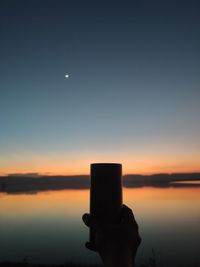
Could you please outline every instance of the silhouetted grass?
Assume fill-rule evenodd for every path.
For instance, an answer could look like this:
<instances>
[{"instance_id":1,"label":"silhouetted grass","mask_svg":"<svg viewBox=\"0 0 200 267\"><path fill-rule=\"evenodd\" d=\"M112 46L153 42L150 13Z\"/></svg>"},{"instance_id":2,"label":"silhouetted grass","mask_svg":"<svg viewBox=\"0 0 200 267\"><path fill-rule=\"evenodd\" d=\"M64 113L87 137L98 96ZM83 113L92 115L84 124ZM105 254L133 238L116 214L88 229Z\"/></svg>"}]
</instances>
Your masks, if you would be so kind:
<instances>
[{"instance_id":1,"label":"silhouetted grass","mask_svg":"<svg viewBox=\"0 0 200 267\"><path fill-rule=\"evenodd\" d=\"M92 264L87 265L85 264L69 264L53 265L37 264L33 264L21 262L16 263L12 262L1 262L0 265L0 267L103 267L102 265ZM154 262L148 262L150 263L140 265L135 267L160 267ZM192 265L183 265L175 266L177 265L167 266L170 267L174 266L179 267L200 267L200 265L194 264Z\"/></svg>"},{"instance_id":2,"label":"silhouetted grass","mask_svg":"<svg viewBox=\"0 0 200 267\"><path fill-rule=\"evenodd\" d=\"M32 264L24 262L1 262L0 265L0 267L100 267L100 265L93 264L89 265L79 264L66 264L56 265L52 264L48 265L42 264Z\"/></svg>"}]
</instances>

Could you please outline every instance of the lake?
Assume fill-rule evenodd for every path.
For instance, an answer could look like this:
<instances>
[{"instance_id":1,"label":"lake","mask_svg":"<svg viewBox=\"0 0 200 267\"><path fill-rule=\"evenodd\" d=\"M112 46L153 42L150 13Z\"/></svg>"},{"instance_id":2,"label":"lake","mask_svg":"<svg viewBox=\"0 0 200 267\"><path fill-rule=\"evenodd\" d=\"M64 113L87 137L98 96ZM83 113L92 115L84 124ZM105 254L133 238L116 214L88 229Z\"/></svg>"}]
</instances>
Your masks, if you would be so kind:
<instances>
[{"instance_id":1,"label":"lake","mask_svg":"<svg viewBox=\"0 0 200 267\"><path fill-rule=\"evenodd\" d=\"M67 262L84 263L100 263L99 257L96 254L85 249L84 244L88 239L88 230L82 222L81 218L83 213L88 212L89 208L89 190L68 190L49 191L41 191L37 193L12 194L0 193L0 261L23 261L25 257L29 263L63 263ZM200 264L200 187L195 186L191 187L178 187L156 188L152 187L128 188L123 188L123 202L133 209L135 216L140 228L140 233L142 237L142 243L139 249L137 257L137 263L146 263L153 254L159 264L165 266L183 264Z\"/></svg>"}]
</instances>

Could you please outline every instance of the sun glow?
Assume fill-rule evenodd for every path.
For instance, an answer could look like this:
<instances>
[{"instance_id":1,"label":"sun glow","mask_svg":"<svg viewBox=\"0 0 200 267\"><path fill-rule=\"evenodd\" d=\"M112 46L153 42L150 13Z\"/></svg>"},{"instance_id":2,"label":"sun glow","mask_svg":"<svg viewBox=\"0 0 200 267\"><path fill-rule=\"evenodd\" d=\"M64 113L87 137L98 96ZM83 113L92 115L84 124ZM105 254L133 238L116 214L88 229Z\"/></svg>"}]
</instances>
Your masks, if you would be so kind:
<instances>
[{"instance_id":1,"label":"sun glow","mask_svg":"<svg viewBox=\"0 0 200 267\"><path fill-rule=\"evenodd\" d=\"M82 175L89 174L90 170L90 164L94 162L117 162L122 163L123 169L123 174L151 174L158 173L195 172L200 172L200 162L197 161L191 162L178 161L175 163L171 161L153 160L146 161L141 159L122 159L112 160L110 157L105 160L101 157L94 160L84 158L81 160L69 160L65 159L55 160L48 159L42 160L28 160L30 161L23 160L19 160L5 164L0 164L1 173L0 175L4 175L12 173L36 173L44 175Z\"/></svg>"}]
</instances>

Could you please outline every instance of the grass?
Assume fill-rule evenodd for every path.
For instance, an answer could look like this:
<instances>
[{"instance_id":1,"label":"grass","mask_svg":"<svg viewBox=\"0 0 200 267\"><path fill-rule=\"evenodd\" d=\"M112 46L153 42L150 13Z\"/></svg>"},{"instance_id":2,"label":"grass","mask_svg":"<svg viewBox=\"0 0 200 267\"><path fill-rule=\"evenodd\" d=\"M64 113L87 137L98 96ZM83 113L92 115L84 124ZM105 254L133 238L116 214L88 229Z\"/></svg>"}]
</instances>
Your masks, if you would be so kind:
<instances>
[{"instance_id":1,"label":"grass","mask_svg":"<svg viewBox=\"0 0 200 267\"><path fill-rule=\"evenodd\" d=\"M70 263L59 265L54 265L36 264L32 264L25 262L0 262L0 267L102 267L104 266L93 264L89 265L81 264L70 264ZM151 261L151 260L147 263L136 267L159 267L155 261ZM179 267L200 267L200 265L179 265L181 266L176 266ZM169 266L167 267L171 267L173 266Z\"/></svg>"},{"instance_id":2,"label":"grass","mask_svg":"<svg viewBox=\"0 0 200 267\"><path fill-rule=\"evenodd\" d=\"M99 265L95 265L90 264L92 265L76 264L70 264L54 265L37 264L32 264L24 262L1 262L0 265L0 267L102 267Z\"/></svg>"}]
</instances>

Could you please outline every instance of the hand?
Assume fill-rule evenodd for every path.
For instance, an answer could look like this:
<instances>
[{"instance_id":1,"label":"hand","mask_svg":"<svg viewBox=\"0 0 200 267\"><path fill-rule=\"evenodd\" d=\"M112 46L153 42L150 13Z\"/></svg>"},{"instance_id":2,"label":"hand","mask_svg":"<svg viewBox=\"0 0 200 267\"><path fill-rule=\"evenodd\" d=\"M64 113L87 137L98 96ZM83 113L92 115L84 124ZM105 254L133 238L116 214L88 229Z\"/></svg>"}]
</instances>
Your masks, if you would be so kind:
<instances>
[{"instance_id":1,"label":"hand","mask_svg":"<svg viewBox=\"0 0 200 267\"><path fill-rule=\"evenodd\" d=\"M97 219L93 218L88 214L84 214L82 218L86 226L90 227L94 230L95 234L95 247L87 241L86 247L91 250L98 252L102 259L105 266L111 267L115 266L116 267L118 266L129 267L134 265L134 261L137 249L141 242L141 239L139 235L137 222L135 220L133 213L131 209L124 205L121 212L121 219L119 224L103 224L99 221Z\"/></svg>"}]
</instances>

